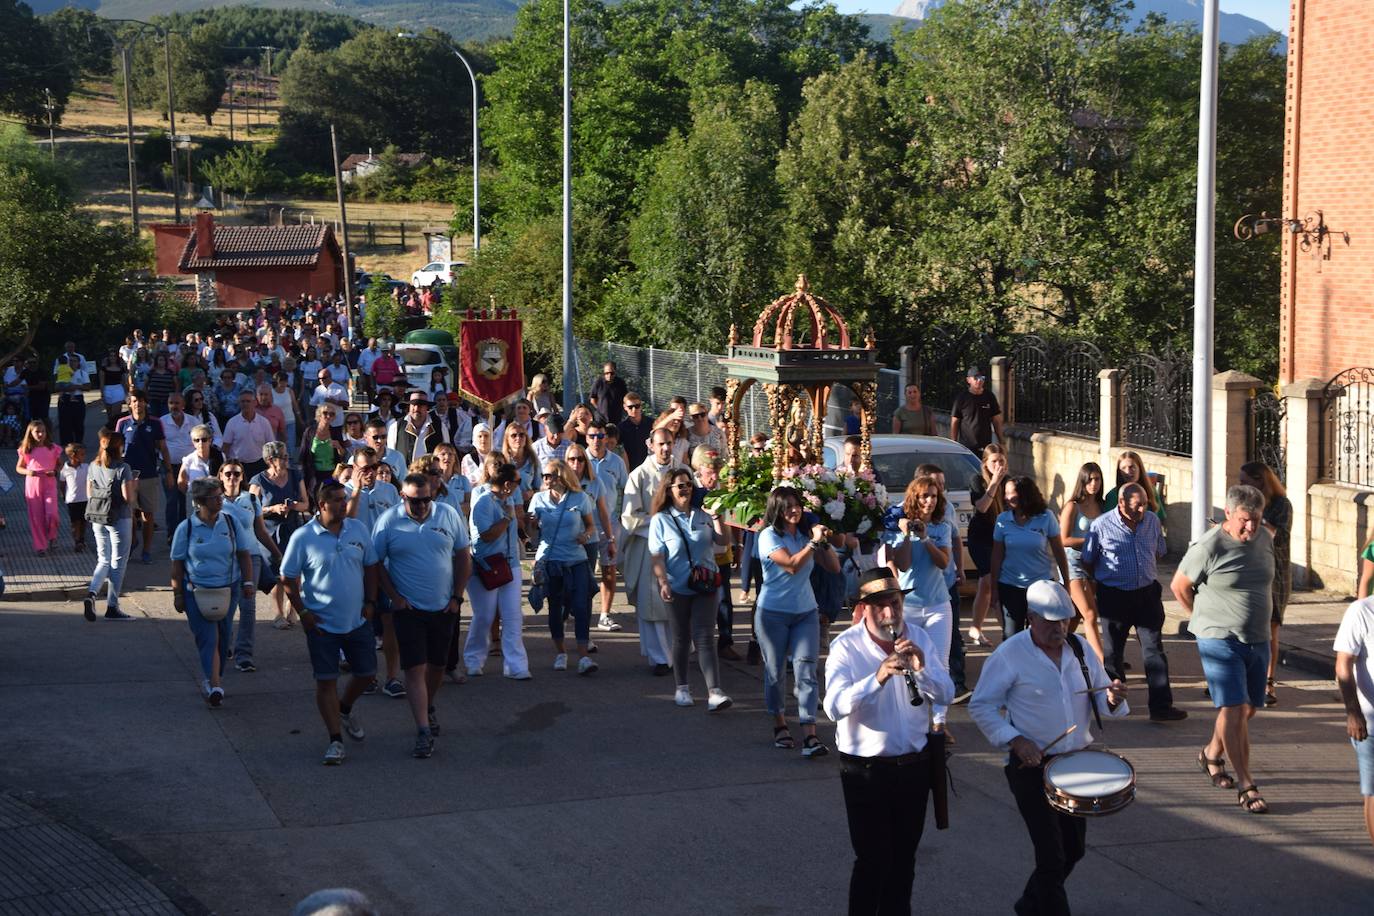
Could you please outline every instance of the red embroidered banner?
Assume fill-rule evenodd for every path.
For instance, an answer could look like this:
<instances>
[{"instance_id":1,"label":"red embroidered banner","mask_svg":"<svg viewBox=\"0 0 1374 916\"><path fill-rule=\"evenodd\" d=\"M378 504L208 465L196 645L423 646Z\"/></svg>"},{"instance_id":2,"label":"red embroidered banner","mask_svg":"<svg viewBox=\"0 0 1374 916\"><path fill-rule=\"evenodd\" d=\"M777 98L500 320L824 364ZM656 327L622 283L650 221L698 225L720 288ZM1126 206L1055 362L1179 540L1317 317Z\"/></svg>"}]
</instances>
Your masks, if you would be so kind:
<instances>
[{"instance_id":1,"label":"red embroidered banner","mask_svg":"<svg viewBox=\"0 0 1374 916\"><path fill-rule=\"evenodd\" d=\"M506 399L523 394L525 387L522 344L522 321L517 319L500 319L494 320L470 319L462 322L460 333L460 390L464 396L489 410Z\"/></svg>"}]
</instances>

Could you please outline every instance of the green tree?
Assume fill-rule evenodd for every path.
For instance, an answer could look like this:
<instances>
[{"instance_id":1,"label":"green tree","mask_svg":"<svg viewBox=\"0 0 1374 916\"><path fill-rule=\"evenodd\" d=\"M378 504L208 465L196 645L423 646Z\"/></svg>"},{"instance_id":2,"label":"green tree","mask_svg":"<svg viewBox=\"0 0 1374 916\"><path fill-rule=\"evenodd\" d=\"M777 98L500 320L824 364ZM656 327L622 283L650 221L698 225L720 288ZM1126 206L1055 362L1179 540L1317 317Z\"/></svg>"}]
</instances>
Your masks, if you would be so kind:
<instances>
[{"instance_id":1,"label":"green tree","mask_svg":"<svg viewBox=\"0 0 1374 916\"><path fill-rule=\"evenodd\" d=\"M717 89L701 92L693 102L693 126L688 135L673 134L657 153L641 211L631 223L629 246L635 270L622 287L619 303L636 317L642 342L673 348L691 349L722 345L732 323L744 325L777 295L777 239L781 205L775 174L781 135L780 117L771 88L751 80L739 91Z\"/></svg>"},{"instance_id":2,"label":"green tree","mask_svg":"<svg viewBox=\"0 0 1374 916\"><path fill-rule=\"evenodd\" d=\"M64 61L63 52L52 32L43 21L35 18L29 6L16 0L0 0L0 111L15 115L32 124L45 123L48 113L46 105L51 97L54 120L59 120L73 86L73 76L70 68Z\"/></svg>"},{"instance_id":3,"label":"green tree","mask_svg":"<svg viewBox=\"0 0 1374 916\"><path fill-rule=\"evenodd\" d=\"M403 329L401 308L392 297L390 287L375 278L365 292L364 331L367 337L387 338L394 341Z\"/></svg>"},{"instance_id":4,"label":"green tree","mask_svg":"<svg viewBox=\"0 0 1374 916\"><path fill-rule=\"evenodd\" d=\"M174 32L170 35L174 102L177 111L201 116L209 125L218 110L227 85L223 48L225 44L223 35L213 26L198 26L185 33ZM139 34L132 46L132 76L134 101L140 107L157 111L166 117L166 55L161 37L151 30L128 27L120 31L120 40L128 40ZM115 67L115 92L122 95L122 71Z\"/></svg>"},{"instance_id":5,"label":"green tree","mask_svg":"<svg viewBox=\"0 0 1374 916\"><path fill-rule=\"evenodd\" d=\"M14 125L0 125L0 341L0 365L28 347L45 324L110 326L148 314L146 301L128 279L130 273L150 261L149 252L125 224L99 224L86 212L77 208L68 181L59 167Z\"/></svg>"},{"instance_id":6,"label":"green tree","mask_svg":"<svg viewBox=\"0 0 1374 916\"><path fill-rule=\"evenodd\" d=\"M80 80L83 76L108 77L112 71L113 49L108 32L100 18L91 10L66 5L43 18L64 58L68 61L74 80Z\"/></svg>"},{"instance_id":7,"label":"green tree","mask_svg":"<svg viewBox=\"0 0 1374 916\"><path fill-rule=\"evenodd\" d=\"M267 162L267 148L259 144L243 144L199 166L202 175L215 187L224 191L238 191L245 204L251 200L254 191L259 190L266 185L270 178L270 169Z\"/></svg>"},{"instance_id":8,"label":"green tree","mask_svg":"<svg viewBox=\"0 0 1374 916\"><path fill-rule=\"evenodd\" d=\"M784 270L779 282L782 289L801 272L809 275L812 289L838 307L855 328L872 326L882 340L906 335L897 309L898 299L877 289L878 266L872 258L873 249L882 245L893 213L908 190L899 169L904 155L900 138L894 130L882 73L873 58L864 55L836 71L812 78L803 89L803 106L792 125L788 144L780 156L778 175L785 210L781 228Z\"/></svg>"}]
</instances>

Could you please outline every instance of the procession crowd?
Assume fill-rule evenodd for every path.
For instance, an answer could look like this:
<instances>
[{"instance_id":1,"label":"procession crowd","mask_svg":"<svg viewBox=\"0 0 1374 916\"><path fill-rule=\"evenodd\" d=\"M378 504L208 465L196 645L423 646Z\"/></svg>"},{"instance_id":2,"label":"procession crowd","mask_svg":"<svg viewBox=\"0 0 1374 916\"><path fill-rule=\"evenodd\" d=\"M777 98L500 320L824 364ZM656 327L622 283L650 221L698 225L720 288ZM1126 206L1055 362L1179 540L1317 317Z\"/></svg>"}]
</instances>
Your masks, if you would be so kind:
<instances>
[{"instance_id":1,"label":"procession crowd","mask_svg":"<svg viewBox=\"0 0 1374 916\"><path fill-rule=\"evenodd\" d=\"M1035 849L1034 868L1016 905L1017 913L1069 913L1064 882L1085 851L1085 818L1046 797L1046 766L1091 747L1106 718L1129 715L1125 645L1133 631L1142 651L1149 720L1166 724L1186 718L1171 690L1158 562L1165 554L1166 506L1138 452L1122 452L1110 475L1086 463L1056 515L1033 479L1009 465L998 406L978 366L954 406L950 433L982 460L971 481L948 481L938 465L921 465L912 480L881 481L895 496L882 526L863 535L830 529L792 482L773 488L755 528L743 531L710 507L728 454L719 388L704 404L673 397L655 414L607 362L585 403L562 405L540 375L525 395L494 410L459 395L442 364L415 385L387 342L355 340L339 302L305 299L221 320L211 333L135 332L92 364L70 342L50 368L22 358L6 368L2 433L15 441L34 551L95 549L84 615L93 620L130 621L118 600L131 558L152 565L156 537L170 545L168 583L198 647L200 697L212 710L225 704L228 672L253 673L259 595L270 595L274 628L303 628L327 742L323 762L338 765L365 734L358 702L368 692L407 700L415 728L412 756L431 757L442 729L434 700L445 684L483 676L495 655L504 678L530 680L523 603L545 613L555 670L591 678L599 669L594 633L621 630L612 605L618 587L634 609L640 652L653 675L673 678L677 706L695 706L692 650L710 715L729 709L720 659L760 664L773 745L815 760L831 752L817 730L818 708L833 721L854 855L850 913L909 913L915 857L933 792L939 814L944 758L957 739L947 724L949 706L964 703L983 737L1007 753L1006 778ZM1188 617L1217 716L1211 737L1194 762L1211 785L1233 791L1243 812L1268 811L1252 772L1249 730L1256 713L1281 701L1274 682L1277 640L1288 599L1291 507L1273 470L1252 462L1226 493L1225 520L1188 548L1169 587ZM1374 602L1364 589L1343 620L1334 648L1370 835L1374 840ZM893 433L938 433L915 384L893 418ZM998 611L1001 636L971 689L965 677L964 642L992 645L984 625ZM87 457L85 390L97 387L107 419ZM874 482L856 435L845 440L841 471ZM741 448L810 464L804 444L778 450L760 433ZM967 487L974 509L965 533L959 530L947 494ZM746 648L736 651L735 606L753 607ZM973 592L971 628L960 627L961 595ZM60 534L62 506L69 520L70 549Z\"/></svg>"}]
</instances>

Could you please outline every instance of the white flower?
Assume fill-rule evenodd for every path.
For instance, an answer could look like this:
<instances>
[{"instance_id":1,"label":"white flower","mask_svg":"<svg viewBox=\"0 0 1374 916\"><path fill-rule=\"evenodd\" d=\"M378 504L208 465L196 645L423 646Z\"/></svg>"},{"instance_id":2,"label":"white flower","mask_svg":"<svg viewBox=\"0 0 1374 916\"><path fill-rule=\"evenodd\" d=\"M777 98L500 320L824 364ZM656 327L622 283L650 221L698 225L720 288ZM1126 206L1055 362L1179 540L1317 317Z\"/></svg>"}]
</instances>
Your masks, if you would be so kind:
<instances>
[{"instance_id":1,"label":"white flower","mask_svg":"<svg viewBox=\"0 0 1374 916\"><path fill-rule=\"evenodd\" d=\"M861 520L856 529L856 534L861 536L867 533L873 526L872 520L866 517Z\"/></svg>"},{"instance_id":2,"label":"white flower","mask_svg":"<svg viewBox=\"0 0 1374 916\"><path fill-rule=\"evenodd\" d=\"M816 486L814 479L807 477L799 478L802 488L809 492L814 490Z\"/></svg>"},{"instance_id":3,"label":"white flower","mask_svg":"<svg viewBox=\"0 0 1374 916\"><path fill-rule=\"evenodd\" d=\"M845 513L845 501L841 498L838 497L826 503L824 508L828 515L833 519L838 520L842 519Z\"/></svg>"},{"instance_id":4,"label":"white flower","mask_svg":"<svg viewBox=\"0 0 1374 916\"><path fill-rule=\"evenodd\" d=\"M843 479L845 492L851 495L856 492L856 487L855 480L852 476L846 475Z\"/></svg>"}]
</instances>

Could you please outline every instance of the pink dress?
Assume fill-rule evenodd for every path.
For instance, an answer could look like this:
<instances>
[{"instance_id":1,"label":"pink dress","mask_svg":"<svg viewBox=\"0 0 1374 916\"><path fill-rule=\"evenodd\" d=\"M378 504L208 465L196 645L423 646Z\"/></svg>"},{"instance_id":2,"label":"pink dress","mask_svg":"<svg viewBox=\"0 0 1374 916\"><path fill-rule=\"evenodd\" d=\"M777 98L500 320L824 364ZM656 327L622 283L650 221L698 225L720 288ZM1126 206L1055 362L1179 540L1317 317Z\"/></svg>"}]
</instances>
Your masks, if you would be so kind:
<instances>
[{"instance_id":1,"label":"pink dress","mask_svg":"<svg viewBox=\"0 0 1374 916\"><path fill-rule=\"evenodd\" d=\"M25 493L30 532L33 546L36 551L44 550L58 537L59 519L57 478L55 474L63 455L62 449L55 445L39 446L28 453L20 451L19 456L19 465L33 471L47 472L42 476L25 476Z\"/></svg>"}]
</instances>

